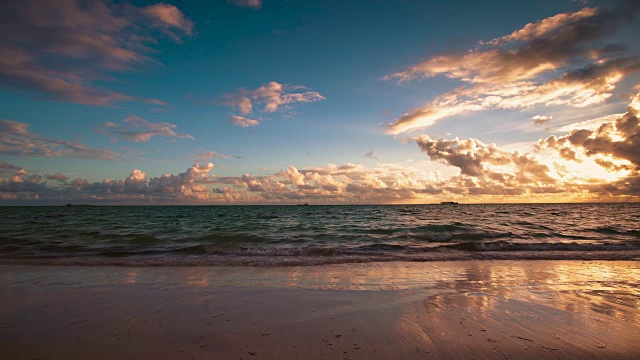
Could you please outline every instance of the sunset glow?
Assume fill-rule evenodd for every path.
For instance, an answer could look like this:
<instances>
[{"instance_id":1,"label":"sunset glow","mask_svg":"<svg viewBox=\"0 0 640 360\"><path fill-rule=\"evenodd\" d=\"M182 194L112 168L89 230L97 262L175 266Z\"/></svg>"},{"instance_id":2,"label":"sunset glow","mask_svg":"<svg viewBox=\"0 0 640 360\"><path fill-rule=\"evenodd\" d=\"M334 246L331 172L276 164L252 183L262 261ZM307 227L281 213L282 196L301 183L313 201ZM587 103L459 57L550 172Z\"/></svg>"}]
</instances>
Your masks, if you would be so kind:
<instances>
[{"instance_id":1,"label":"sunset glow","mask_svg":"<svg viewBox=\"0 0 640 360\"><path fill-rule=\"evenodd\" d=\"M150 205L175 204L323 204L432 203L455 200L463 203L640 201L640 42L636 39L640 30L639 1L572 1L464 2L325 2L249 0L157 2L149 1L11 0L0 3L0 103L0 205L59 205L69 203Z\"/></svg>"}]
</instances>

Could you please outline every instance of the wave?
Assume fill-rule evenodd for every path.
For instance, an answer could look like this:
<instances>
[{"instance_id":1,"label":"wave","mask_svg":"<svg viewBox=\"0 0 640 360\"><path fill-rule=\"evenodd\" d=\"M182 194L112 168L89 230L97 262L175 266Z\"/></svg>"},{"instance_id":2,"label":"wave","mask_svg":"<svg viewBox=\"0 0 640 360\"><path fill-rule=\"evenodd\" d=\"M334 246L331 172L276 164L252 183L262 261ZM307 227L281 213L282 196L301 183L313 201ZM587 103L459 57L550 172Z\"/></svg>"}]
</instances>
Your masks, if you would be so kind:
<instances>
[{"instance_id":1,"label":"wave","mask_svg":"<svg viewBox=\"0 0 640 360\"><path fill-rule=\"evenodd\" d=\"M135 266L139 265L160 266L185 265L239 265L262 266L313 265L344 263L395 261L437 261L483 259L512 259L617 260L640 260L640 241L612 243L518 243L502 241L490 241L484 242L468 241L451 244L444 244L436 246L417 246L413 244L401 244L379 243L354 246L319 246L315 245L294 247L262 246L240 247L198 244L170 248L140 249L112 248L90 251L85 248L79 247L68 253L54 252L41 253L33 252L25 252L0 255L0 263L25 263L71 265L118 265Z\"/></svg>"},{"instance_id":2,"label":"wave","mask_svg":"<svg viewBox=\"0 0 640 360\"><path fill-rule=\"evenodd\" d=\"M242 255L232 256L210 255L180 256L146 256L137 255L121 257L94 256L88 257L12 258L0 258L0 264L60 265L69 266L217 266L252 266L261 267L284 266L312 266L332 264L388 262L393 261L425 262L434 261L496 260L625 260L640 261L640 250L626 250L624 251L539 251L534 252L526 251L448 252L431 252L418 255L412 254L384 255L380 254L358 255L306 256L297 255L285 256L259 255L246 253Z\"/></svg>"},{"instance_id":3,"label":"wave","mask_svg":"<svg viewBox=\"0 0 640 360\"><path fill-rule=\"evenodd\" d=\"M99 247L116 247L121 246L134 248L151 247L171 247L175 245L194 244L207 244L237 246L271 244L280 244L284 246L292 244L304 245L323 243L362 244L372 240L390 243L405 242L413 242L417 244L436 243L481 242L496 240L514 241L525 240L543 240L561 242L568 240L584 241L611 241L640 239L640 229L626 228L610 226L597 226L588 228L550 227L525 221L512 224L496 224L490 226L459 222L406 226L399 224L384 224L376 226L369 223L362 225L345 224L326 226L319 224L307 224L295 223L273 228L259 226L241 230L232 228L220 230L218 226L198 229L183 228L182 226L161 226L157 228L129 231L104 226L102 230L83 229L76 232L58 228L37 232L17 232L4 236L0 236L0 253L3 245L27 245L34 250L49 244L53 248L60 244L79 244L88 248Z\"/></svg>"},{"instance_id":4,"label":"wave","mask_svg":"<svg viewBox=\"0 0 640 360\"><path fill-rule=\"evenodd\" d=\"M553 251L619 251L640 250L640 242L607 243L516 243L503 241L489 242L476 242L470 241L434 246L418 246L410 244L405 245L399 244L379 243L355 246L318 246L314 245L294 247L229 247L205 244L201 244L165 251L169 253L189 255L249 256L339 256L375 255L382 256L388 256L429 252L449 252L453 251L468 252L501 252L516 251L520 252Z\"/></svg>"},{"instance_id":5,"label":"wave","mask_svg":"<svg viewBox=\"0 0 640 360\"><path fill-rule=\"evenodd\" d=\"M567 243L519 243L499 241L500 242L479 242L481 243L471 242L459 243L451 245L444 245L440 247L464 251L473 251L477 252L490 251L527 251L531 252L542 251L617 251L640 250L640 241L636 242L604 243L579 243L575 242Z\"/></svg>"},{"instance_id":6,"label":"wave","mask_svg":"<svg viewBox=\"0 0 640 360\"><path fill-rule=\"evenodd\" d=\"M601 234L608 235L621 235L640 237L640 230L636 229L628 229L622 230L609 226L602 226L598 227L586 229L586 231L589 231Z\"/></svg>"},{"instance_id":7,"label":"wave","mask_svg":"<svg viewBox=\"0 0 640 360\"><path fill-rule=\"evenodd\" d=\"M431 242L451 242L468 240L477 241L481 241L487 239L508 238L512 239L521 237L511 232L501 232L479 231L471 231L469 232L449 232L433 233L429 232L423 233L409 233L408 238L412 240Z\"/></svg>"}]
</instances>

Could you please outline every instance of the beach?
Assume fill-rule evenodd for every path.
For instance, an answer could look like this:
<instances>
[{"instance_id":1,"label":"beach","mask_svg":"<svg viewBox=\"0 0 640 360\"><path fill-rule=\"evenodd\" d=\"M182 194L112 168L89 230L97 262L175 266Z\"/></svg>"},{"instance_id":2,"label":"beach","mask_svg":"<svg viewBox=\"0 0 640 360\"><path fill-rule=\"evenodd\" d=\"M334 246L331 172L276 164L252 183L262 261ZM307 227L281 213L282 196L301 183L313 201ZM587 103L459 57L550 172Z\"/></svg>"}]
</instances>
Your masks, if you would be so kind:
<instances>
[{"instance_id":1,"label":"beach","mask_svg":"<svg viewBox=\"0 0 640 360\"><path fill-rule=\"evenodd\" d=\"M0 201L0 360L165 360L214 360L611 359L640 359L640 0L403 1L193 0L0 0Z\"/></svg>"},{"instance_id":2,"label":"beach","mask_svg":"<svg viewBox=\"0 0 640 360\"><path fill-rule=\"evenodd\" d=\"M403 262L265 267L223 266L165 266L161 267L0 265L0 353L7 359L137 359L141 358L172 359L413 359L490 358L631 359L640 357L640 261L517 260L472 260L468 261Z\"/></svg>"}]
</instances>

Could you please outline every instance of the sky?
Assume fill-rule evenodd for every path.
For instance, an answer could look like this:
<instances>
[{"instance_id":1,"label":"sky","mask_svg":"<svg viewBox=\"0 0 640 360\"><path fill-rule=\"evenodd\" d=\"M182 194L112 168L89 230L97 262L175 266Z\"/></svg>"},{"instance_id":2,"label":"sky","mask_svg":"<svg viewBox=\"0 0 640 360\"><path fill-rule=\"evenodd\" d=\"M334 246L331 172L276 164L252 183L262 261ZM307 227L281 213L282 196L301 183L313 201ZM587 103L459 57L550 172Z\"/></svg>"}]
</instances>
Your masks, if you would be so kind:
<instances>
[{"instance_id":1,"label":"sky","mask_svg":"<svg viewBox=\"0 0 640 360\"><path fill-rule=\"evenodd\" d=\"M0 160L0 205L55 205L74 203L128 205L207 204L416 204L454 201L469 203L640 201L640 40L640 2L620 0L422 1L184 0L180 1L34 0L7 0L0 2Z\"/></svg>"}]
</instances>

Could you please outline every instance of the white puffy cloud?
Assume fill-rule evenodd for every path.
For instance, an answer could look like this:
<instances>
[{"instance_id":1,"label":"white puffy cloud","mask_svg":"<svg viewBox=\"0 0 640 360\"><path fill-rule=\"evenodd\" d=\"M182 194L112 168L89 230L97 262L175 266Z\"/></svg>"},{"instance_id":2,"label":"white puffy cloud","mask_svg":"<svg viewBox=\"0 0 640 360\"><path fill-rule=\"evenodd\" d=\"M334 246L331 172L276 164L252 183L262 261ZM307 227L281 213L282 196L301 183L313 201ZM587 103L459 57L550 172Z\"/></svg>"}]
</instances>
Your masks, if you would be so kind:
<instances>
[{"instance_id":1,"label":"white puffy cloud","mask_svg":"<svg viewBox=\"0 0 640 360\"><path fill-rule=\"evenodd\" d=\"M416 142L423 152L427 153L432 160L442 160L448 164L459 168L462 174L472 176L480 176L484 170L484 164L489 163L496 165L508 165L511 161L510 155L501 151L493 144L487 145L476 139L457 140L444 140L446 139L433 140L425 134L418 138Z\"/></svg>"},{"instance_id":2,"label":"white puffy cloud","mask_svg":"<svg viewBox=\"0 0 640 360\"><path fill-rule=\"evenodd\" d=\"M17 193L27 193L29 197L35 196L52 192L46 185L46 182L42 182L42 176L39 174L35 174L29 175L28 171L22 168L12 169L16 171L9 177L5 178L0 177L0 194L3 194L0 199L7 200L14 200L18 198Z\"/></svg>"},{"instance_id":3,"label":"white puffy cloud","mask_svg":"<svg viewBox=\"0 0 640 360\"><path fill-rule=\"evenodd\" d=\"M207 199L210 193L203 184L199 184L198 180L206 178L208 174L215 166L211 163L201 165L197 164L192 166L185 172L177 175L169 174L165 174L159 177L150 179L148 187L151 194L156 194L174 196L178 198Z\"/></svg>"},{"instance_id":4,"label":"white puffy cloud","mask_svg":"<svg viewBox=\"0 0 640 360\"><path fill-rule=\"evenodd\" d=\"M595 157L600 160L599 165L613 168L622 166L628 168L632 165L640 171L640 124L638 120L638 115L640 111L640 92L632 100L626 113L607 118L609 122L601 118L596 121L587 122L586 125L599 124L597 128L572 129L569 135L559 137L553 136L540 140L538 145L542 148L553 149L570 154L564 158L571 160L576 160L576 152L580 152L589 157Z\"/></svg>"},{"instance_id":5,"label":"white puffy cloud","mask_svg":"<svg viewBox=\"0 0 640 360\"><path fill-rule=\"evenodd\" d=\"M0 193L7 194L6 201L26 200L38 195L42 201L65 203L72 201L137 204L214 203L230 202L251 203L357 203L434 202L456 200L467 202L514 201L548 201L560 196L564 199L575 197L597 201L599 195L614 188L622 195L633 197L631 184L623 187L620 179L610 183L592 180L579 183L568 175L565 181L557 172L556 167L543 164L532 154L526 154L486 151L487 144L477 144L475 148L478 152L474 157L487 162L475 167L476 172L471 175L461 173L445 179L423 170L396 166L369 168L359 166L355 173L332 175L338 167L327 166L325 170L298 169L292 166L287 169L274 174L259 176L247 174L237 177L216 177L209 174L212 165L194 166L179 174L168 174L150 178L144 171L135 170L124 180L106 180L92 183L80 178L51 187L34 175L21 174L12 178L0 179ZM447 152L447 159L461 149L449 146ZM457 166L466 167L465 162L459 162Z\"/></svg>"},{"instance_id":6,"label":"white puffy cloud","mask_svg":"<svg viewBox=\"0 0 640 360\"><path fill-rule=\"evenodd\" d=\"M233 93L224 93L222 103L232 108L237 108L241 115L248 115L253 113L257 109L262 112L267 113L281 112L290 113L292 109L296 104L320 101L326 98L319 93L314 91L300 91L307 89L302 86L294 86L284 85L274 81L253 90L242 88ZM231 115L230 119L236 125L246 127L259 125L259 121L236 115Z\"/></svg>"}]
</instances>

